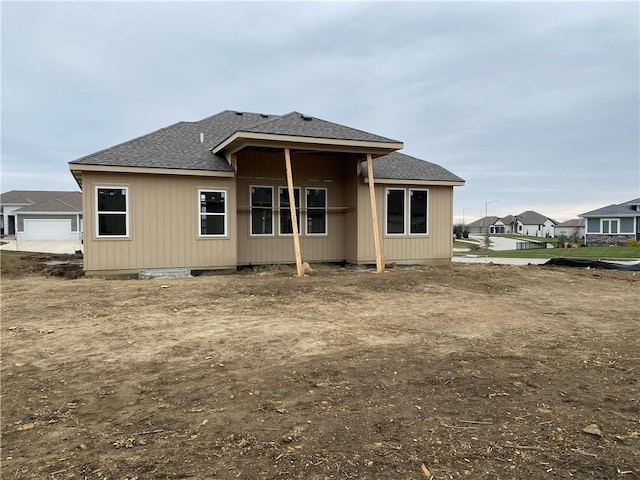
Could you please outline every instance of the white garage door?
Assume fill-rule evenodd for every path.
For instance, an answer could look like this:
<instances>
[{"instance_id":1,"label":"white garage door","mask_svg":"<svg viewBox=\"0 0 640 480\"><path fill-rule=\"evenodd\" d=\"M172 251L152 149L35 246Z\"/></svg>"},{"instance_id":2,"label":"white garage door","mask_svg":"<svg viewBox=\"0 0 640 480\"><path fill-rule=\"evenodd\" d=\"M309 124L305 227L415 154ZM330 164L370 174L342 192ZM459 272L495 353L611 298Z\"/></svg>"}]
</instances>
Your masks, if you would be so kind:
<instances>
[{"instance_id":1,"label":"white garage door","mask_svg":"<svg viewBox=\"0 0 640 480\"><path fill-rule=\"evenodd\" d=\"M48 219L25 219L24 222L25 240L70 240L71 224L71 220L67 219L60 219L56 220Z\"/></svg>"}]
</instances>

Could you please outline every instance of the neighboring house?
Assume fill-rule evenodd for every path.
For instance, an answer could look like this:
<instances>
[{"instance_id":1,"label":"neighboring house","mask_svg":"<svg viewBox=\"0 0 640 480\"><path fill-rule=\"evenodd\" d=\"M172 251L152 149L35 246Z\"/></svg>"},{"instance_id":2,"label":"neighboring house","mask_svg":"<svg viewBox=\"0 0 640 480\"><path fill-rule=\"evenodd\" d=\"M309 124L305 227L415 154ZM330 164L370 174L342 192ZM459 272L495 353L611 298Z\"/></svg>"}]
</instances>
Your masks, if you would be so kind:
<instances>
[{"instance_id":1,"label":"neighboring house","mask_svg":"<svg viewBox=\"0 0 640 480\"><path fill-rule=\"evenodd\" d=\"M580 217L586 219L586 231L585 244L594 246L603 245L608 245L625 244L632 240L640 240L640 197L620 204L614 204L581 214Z\"/></svg>"},{"instance_id":2,"label":"neighboring house","mask_svg":"<svg viewBox=\"0 0 640 480\"><path fill-rule=\"evenodd\" d=\"M554 233L554 227L558 222L534 211L527 211L515 216L515 229L514 233L527 236L546 237L553 237Z\"/></svg>"},{"instance_id":3,"label":"neighboring house","mask_svg":"<svg viewBox=\"0 0 640 480\"><path fill-rule=\"evenodd\" d=\"M554 230L554 236L557 237L563 235L570 239L573 238L577 239L584 238L585 234L585 219L572 219L565 222L555 225Z\"/></svg>"},{"instance_id":4,"label":"neighboring house","mask_svg":"<svg viewBox=\"0 0 640 480\"><path fill-rule=\"evenodd\" d=\"M493 216L487 216L466 225L466 227L471 235L482 235L488 233L496 233L496 222L500 221L499 217Z\"/></svg>"},{"instance_id":5,"label":"neighboring house","mask_svg":"<svg viewBox=\"0 0 640 480\"><path fill-rule=\"evenodd\" d=\"M387 262L423 264L450 263L452 252L453 187L464 185L464 181L443 167L396 152L403 147L402 142L294 112L282 116L226 111L195 122L181 122L71 162L69 168L83 191L84 234L84 267L87 275L133 274L142 269L182 268L205 270L259 264L300 262L294 247L299 243L302 261L374 264L383 254ZM370 198L368 160L373 166L374 202ZM379 256L376 251L373 230L379 226ZM376 223L371 206L375 201Z\"/></svg>"},{"instance_id":6,"label":"neighboring house","mask_svg":"<svg viewBox=\"0 0 640 480\"><path fill-rule=\"evenodd\" d=\"M13 190L0 195L0 209L2 216L3 237L13 236L18 240L82 240L82 193L66 191L33 191Z\"/></svg>"},{"instance_id":7,"label":"neighboring house","mask_svg":"<svg viewBox=\"0 0 640 480\"><path fill-rule=\"evenodd\" d=\"M557 222L534 211L527 211L515 216L509 215L505 217L487 216L473 222L467 225L470 234L480 235L485 234L500 234L513 233L528 236L551 237L555 234L553 230Z\"/></svg>"}]
</instances>

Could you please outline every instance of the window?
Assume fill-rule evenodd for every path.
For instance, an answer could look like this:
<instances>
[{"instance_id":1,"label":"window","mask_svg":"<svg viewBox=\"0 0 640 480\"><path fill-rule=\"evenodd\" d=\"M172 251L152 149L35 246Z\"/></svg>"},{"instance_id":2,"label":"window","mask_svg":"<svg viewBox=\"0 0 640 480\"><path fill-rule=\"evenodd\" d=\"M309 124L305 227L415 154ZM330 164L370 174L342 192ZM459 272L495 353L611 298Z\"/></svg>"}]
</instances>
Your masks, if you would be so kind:
<instances>
[{"instance_id":1,"label":"window","mask_svg":"<svg viewBox=\"0 0 640 480\"><path fill-rule=\"evenodd\" d=\"M226 236L226 216L227 212L226 191L220 190L199 190L199 214L200 218L199 227L199 236Z\"/></svg>"},{"instance_id":2,"label":"window","mask_svg":"<svg viewBox=\"0 0 640 480\"><path fill-rule=\"evenodd\" d=\"M605 234L617 234L618 232L619 219L602 219L602 233Z\"/></svg>"},{"instance_id":3,"label":"window","mask_svg":"<svg viewBox=\"0 0 640 480\"><path fill-rule=\"evenodd\" d=\"M128 187L96 187L96 210L97 214L96 229L97 237L128 237Z\"/></svg>"},{"instance_id":4,"label":"window","mask_svg":"<svg viewBox=\"0 0 640 480\"><path fill-rule=\"evenodd\" d=\"M279 187L279 232L284 235L293 233L288 187ZM294 187L294 197L296 208L296 214L298 221L298 229L300 234L300 188Z\"/></svg>"},{"instance_id":5,"label":"window","mask_svg":"<svg viewBox=\"0 0 640 480\"><path fill-rule=\"evenodd\" d=\"M405 189L387 189L386 192L386 233L390 235L400 235L405 233Z\"/></svg>"},{"instance_id":6,"label":"window","mask_svg":"<svg viewBox=\"0 0 640 480\"><path fill-rule=\"evenodd\" d=\"M306 229L306 233L309 235L327 235L327 190L324 188L306 188L306 206L307 210Z\"/></svg>"},{"instance_id":7,"label":"window","mask_svg":"<svg viewBox=\"0 0 640 480\"><path fill-rule=\"evenodd\" d=\"M413 190L413 189L408 192L410 192L410 234L428 234L428 190Z\"/></svg>"},{"instance_id":8,"label":"window","mask_svg":"<svg viewBox=\"0 0 640 480\"><path fill-rule=\"evenodd\" d=\"M266 187L256 186L251 188L250 192L251 200L251 235L273 235L273 187Z\"/></svg>"}]
</instances>

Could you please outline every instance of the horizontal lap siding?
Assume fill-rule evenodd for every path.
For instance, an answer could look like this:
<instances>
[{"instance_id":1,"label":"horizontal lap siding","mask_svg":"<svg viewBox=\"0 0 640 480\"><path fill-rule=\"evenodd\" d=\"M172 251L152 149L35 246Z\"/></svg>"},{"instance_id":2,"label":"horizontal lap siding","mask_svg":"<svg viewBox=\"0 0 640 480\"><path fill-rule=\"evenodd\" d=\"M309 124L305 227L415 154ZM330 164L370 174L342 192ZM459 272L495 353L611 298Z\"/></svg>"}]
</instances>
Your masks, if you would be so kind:
<instances>
[{"instance_id":1,"label":"horizontal lap siding","mask_svg":"<svg viewBox=\"0 0 640 480\"><path fill-rule=\"evenodd\" d=\"M284 152L243 151L239 153L237 161L238 221L238 264L278 263L291 263L295 261L293 237L279 235L278 187L287 187ZM306 207L305 188L327 188L327 207L343 207L345 202L344 193L344 177L347 171L353 170L352 175L356 176L356 164L354 160L335 155L327 155L310 153L302 154L291 151L292 172L294 187L299 187L302 206ZM301 253L304 261L337 261L345 259L344 211L328 211L327 216L327 236L309 236L305 234L305 212L301 214L302 219L299 223ZM250 186L267 186L274 187L274 236L250 236Z\"/></svg>"},{"instance_id":2,"label":"horizontal lap siding","mask_svg":"<svg viewBox=\"0 0 640 480\"><path fill-rule=\"evenodd\" d=\"M167 268L178 267L198 269L222 268L236 265L237 251L233 233L236 227L235 216L235 179L227 178L159 175L92 173L84 172L83 177L83 192L85 267L86 271L134 270L145 268ZM96 239L95 216L95 186L127 186L129 190L129 239ZM232 233L223 239L198 239L198 188L227 189L227 233Z\"/></svg>"},{"instance_id":3,"label":"horizontal lap siding","mask_svg":"<svg viewBox=\"0 0 640 480\"><path fill-rule=\"evenodd\" d=\"M382 252L388 262L411 263L431 263L450 259L452 255L452 229L453 187L437 186L395 185L376 184L376 201ZM428 235L409 235L394 237L385 234L386 188L403 189L425 189L429 190L428 203ZM368 184L361 183L358 189L358 223L359 227L358 256L358 263L375 263L375 253L371 215L371 204ZM405 216L409 216L409 205L407 200Z\"/></svg>"}]
</instances>

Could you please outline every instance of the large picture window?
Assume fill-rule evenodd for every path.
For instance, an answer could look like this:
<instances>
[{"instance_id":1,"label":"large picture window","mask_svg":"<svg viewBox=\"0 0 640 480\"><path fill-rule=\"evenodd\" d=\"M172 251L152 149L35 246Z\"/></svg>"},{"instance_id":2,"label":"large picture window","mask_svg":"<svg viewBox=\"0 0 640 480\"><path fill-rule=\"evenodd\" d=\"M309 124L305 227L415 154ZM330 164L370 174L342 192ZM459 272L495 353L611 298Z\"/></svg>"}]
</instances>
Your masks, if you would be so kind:
<instances>
[{"instance_id":1,"label":"large picture window","mask_svg":"<svg viewBox=\"0 0 640 480\"><path fill-rule=\"evenodd\" d=\"M128 202L128 187L96 187L96 229L97 237L127 237L129 233Z\"/></svg>"},{"instance_id":2,"label":"large picture window","mask_svg":"<svg viewBox=\"0 0 640 480\"><path fill-rule=\"evenodd\" d=\"M199 190L199 214L200 218L199 231L199 236L226 236L227 212L227 200L226 191L222 190Z\"/></svg>"},{"instance_id":3,"label":"large picture window","mask_svg":"<svg viewBox=\"0 0 640 480\"><path fill-rule=\"evenodd\" d=\"M410 199L410 234L428 234L428 190L422 190L412 189L409 191Z\"/></svg>"},{"instance_id":4,"label":"large picture window","mask_svg":"<svg viewBox=\"0 0 640 480\"><path fill-rule=\"evenodd\" d=\"M405 233L405 189L386 189L386 233L389 235L401 235Z\"/></svg>"},{"instance_id":5,"label":"large picture window","mask_svg":"<svg viewBox=\"0 0 640 480\"><path fill-rule=\"evenodd\" d=\"M306 209L307 207L306 232L309 235L327 235L327 190L324 188L306 188Z\"/></svg>"},{"instance_id":6,"label":"large picture window","mask_svg":"<svg viewBox=\"0 0 640 480\"><path fill-rule=\"evenodd\" d=\"M251 235L273 235L273 187L254 186L250 188L251 214Z\"/></svg>"},{"instance_id":7,"label":"large picture window","mask_svg":"<svg viewBox=\"0 0 640 480\"><path fill-rule=\"evenodd\" d=\"M293 233L288 187L279 187L279 233L285 235ZM294 197L296 209L296 216L298 220L298 229L300 234L300 188L294 186Z\"/></svg>"}]
</instances>

